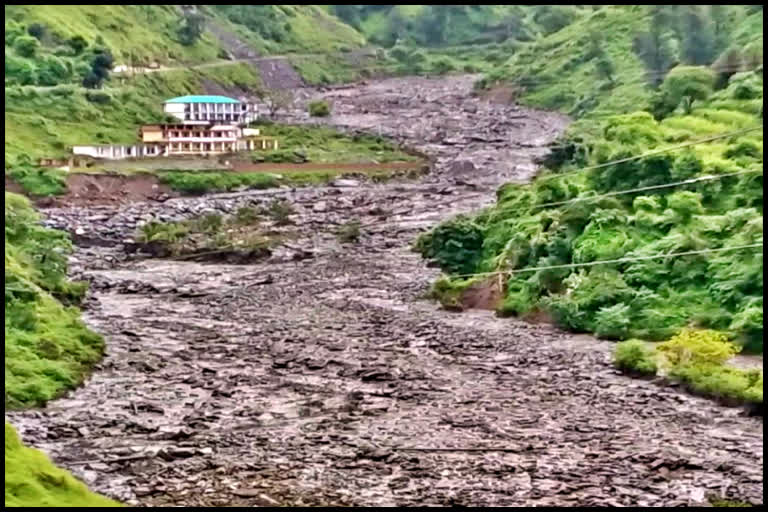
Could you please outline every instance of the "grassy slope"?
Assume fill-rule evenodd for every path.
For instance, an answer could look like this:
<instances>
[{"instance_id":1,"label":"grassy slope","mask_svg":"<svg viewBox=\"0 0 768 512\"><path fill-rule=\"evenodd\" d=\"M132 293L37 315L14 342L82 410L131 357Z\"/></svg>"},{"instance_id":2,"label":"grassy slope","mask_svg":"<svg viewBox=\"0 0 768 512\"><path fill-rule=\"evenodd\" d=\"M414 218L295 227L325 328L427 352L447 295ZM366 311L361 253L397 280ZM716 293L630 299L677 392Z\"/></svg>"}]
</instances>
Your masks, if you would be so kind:
<instances>
[{"instance_id":1,"label":"grassy slope","mask_svg":"<svg viewBox=\"0 0 768 512\"><path fill-rule=\"evenodd\" d=\"M497 205L470 221L450 222L420 241L423 254L441 261L445 271L467 273L575 263L762 242L762 130L724 140L630 163L521 186L508 185L500 189ZM508 281L502 313L523 314L540 309L550 312L561 325L576 331L595 332L608 338L664 339L689 323L730 332L753 350L762 350L762 254L746 251L589 268L520 273ZM645 113L620 116L598 122L581 121L572 127L566 140L589 151L563 155L552 166L558 173L686 141L761 124L757 113L762 103L762 75L746 73L734 76L729 87L712 95L689 115L677 114L658 123ZM699 185L622 196L558 207L536 208L540 204L658 183L678 181L684 177L733 172L752 168L756 173ZM455 278L437 286L445 301L452 300L469 282ZM691 154L700 167L685 175L680 154ZM759 98L735 99L736 91L747 82ZM459 239L465 252L458 254L448 243Z\"/></svg>"},{"instance_id":2,"label":"grassy slope","mask_svg":"<svg viewBox=\"0 0 768 512\"><path fill-rule=\"evenodd\" d=\"M217 40L208 34L193 46L185 46L178 43L176 32L180 22L180 12L172 5L156 6L126 5L105 6L101 5L65 5L53 7L46 5L5 5L6 23L12 20L28 26L34 23L42 24L53 34L63 40L79 35L92 45L99 36L115 56L116 64L127 63L130 55L140 62L147 63L154 61L165 64L172 62L199 63L215 59L219 50Z\"/></svg>"},{"instance_id":3,"label":"grassy slope","mask_svg":"<svg viewBox=\"0 0 768 512\"><path fill-rule=\"evenodd\" d=\"M505 81L523 84L525 92L521 100L531 105L573 113L580 101L590 97L598 97L602 110L614 113L631 111L647 103L648 93L643 84L643 70L642 63L631 50L633 35L647 24L647 8L643 6L610 6L586 15L567 27L522 48L506 62L487 75L488 82ZM597 89L594 61L588 60L586 54L591 33L599 34L603 38L603 48L614 63L619 84L611 90L601 91Z\"/></svg>"},{"instance_id":4,"label":"grassy slope","mask_svg":"<svg viewBox=\"0 0 768 512\"><path fill-rule=\"evenodd\" d=\"M84 287L66 280L66 254L70 246L67 237L62 233L40 227L37 223L38 217L25 198L5 192L5 407L14 408L41 405L79 384L92 364L101 358L104 346L102 338L85 328L75 307L67 307L64 303L77 303L84 291ZM5 506L115 506L119 504L89 492L85 486L66 472L55 467L43 453L23 446L12 427L6 423L5 438Z\"/></svg>"},{"instance_id":5,"label":"grassy slope","mask_svg":"<svg viewBox=\"0 0 768 512\"><path fill-rule=\"evenodd\" d=\"M89 491L85 485L67 472L56 467L44 453L23 445L13 427L5 423L5 507L119 507L120 504Z\"/></svg>"}]
</instances>

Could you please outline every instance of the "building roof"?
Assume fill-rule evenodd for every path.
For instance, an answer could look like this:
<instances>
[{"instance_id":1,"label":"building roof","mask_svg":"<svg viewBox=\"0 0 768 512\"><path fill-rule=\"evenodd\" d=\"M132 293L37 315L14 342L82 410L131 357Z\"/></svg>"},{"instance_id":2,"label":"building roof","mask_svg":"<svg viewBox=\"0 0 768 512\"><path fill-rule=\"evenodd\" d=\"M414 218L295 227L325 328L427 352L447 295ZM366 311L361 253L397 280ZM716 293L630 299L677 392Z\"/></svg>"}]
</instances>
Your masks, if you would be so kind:
<instances>
[{"instance_id":1,"label":"building roof","mask_svg":"<svg viewBox=\"0 0 768 512\"><path fill-rule=\"evenodd\" d=\"M242 102L225 96L209 95L189 95L173 98L165 101L164 103L205 103L228 104L237 104Z\"/></svg>"}]
</instances>

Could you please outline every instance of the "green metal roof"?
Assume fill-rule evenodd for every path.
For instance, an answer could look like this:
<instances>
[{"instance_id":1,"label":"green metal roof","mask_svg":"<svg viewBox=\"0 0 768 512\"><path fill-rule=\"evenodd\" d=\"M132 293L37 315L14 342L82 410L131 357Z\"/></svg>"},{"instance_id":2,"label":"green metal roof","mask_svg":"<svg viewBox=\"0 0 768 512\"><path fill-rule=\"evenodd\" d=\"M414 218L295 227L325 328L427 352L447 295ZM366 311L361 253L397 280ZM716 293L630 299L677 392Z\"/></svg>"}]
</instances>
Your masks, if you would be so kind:
<instances>
[{"instance_id":1,"label":"green metal roof","mask_svg":"<svg viewBox=\"0 0 768 512\"><path fill-rule=\"evenodd\" d=\"M240 103L240 101L223 96L211 95L189 95L187 96L177 97L165 101L164 103L205 103L228 104L235 104Z\"/></svg>"}]
</instances>

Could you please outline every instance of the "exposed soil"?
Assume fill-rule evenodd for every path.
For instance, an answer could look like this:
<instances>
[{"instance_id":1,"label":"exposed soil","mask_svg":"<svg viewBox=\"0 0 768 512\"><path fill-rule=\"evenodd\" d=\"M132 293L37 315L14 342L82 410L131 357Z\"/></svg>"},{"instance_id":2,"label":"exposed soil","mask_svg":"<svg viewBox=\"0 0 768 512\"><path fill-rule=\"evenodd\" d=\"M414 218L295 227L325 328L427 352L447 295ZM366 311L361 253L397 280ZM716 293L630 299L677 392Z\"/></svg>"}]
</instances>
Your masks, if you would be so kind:
<instances>
[{"instance_id":1,"label":"exposed soil","mask_svg":"<svg viewBox=\"0 0 768 512\"><path fill-rule=\"evenodd\" d=\"M74 173L67 176L67 192L60 196L45 198L37 200L37 204L44 207L57 206L82 206L102 204L122 204L140 201L157 200L179 195L167 186L160 183L155 176L144 174L129 175L86 174Z\"/></svg>"},{"instance_id":2,"label":"exposed soil","mask_svg":"<svg viewBox=\"0 0 768 512\"><path fill-rule=\"evenodd\" d=\"M362 506L672 506L704 503L710 494L762 504L763 423L740 410L617 374L611 366L612 343L563 333L550 327L494 317L491 311L446 312L422 298L437 273L408 248L418 234L439 220L492 203L496 185L509 179L529 180L535 171L534 160L568 123L563 117L470 98L471 79L457 77L437 80L396 79L321 94L334 97L334 122L351 131L373 128L435 156L434 171L420 183L255 191L121 205L65 207L47 210L48 224L81 233L83 242L72 260L73 275L93 282L86 320L108 339L108 355L85 385L42 410L6 414L27 442L50 453L56 462L80 475L93 489L134 504L192 506L357 505ZM298 239L275 250L268 260L249 265L206 264L153 259L137 260L125 254L137 225L152 219L177 220L213 211L230 212L243 205L264 205L277 196L292 201ZM334 234L339 226L355 218L362 222L360 242L341 245ZM303 101L320 93L305 90ZM297 111L290 117L311 123Z\"/></svg>"}]
</instances>

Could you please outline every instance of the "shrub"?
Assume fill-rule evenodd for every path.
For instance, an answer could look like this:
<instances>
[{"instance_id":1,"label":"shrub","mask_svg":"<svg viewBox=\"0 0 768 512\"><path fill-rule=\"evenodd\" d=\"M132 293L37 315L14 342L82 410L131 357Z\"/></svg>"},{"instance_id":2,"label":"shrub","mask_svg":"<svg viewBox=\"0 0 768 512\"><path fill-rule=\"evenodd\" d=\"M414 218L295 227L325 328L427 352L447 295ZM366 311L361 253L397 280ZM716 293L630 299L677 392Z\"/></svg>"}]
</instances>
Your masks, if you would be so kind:
<instances>
[{"instance_id":1,"label":"shrub","mask_svg":"<svg viewBox=\"0 0 768 512\"><path fill-rule=\"evenodd\" d=\"M359 220L353 220L346 223L339 229L337 233L337 237L341 243L348 243L357 242L361 235L361 226Z\"/></svg>"},{"instance_id":2,"label":"shrub","mask_svg":"<svg viewBox=\"0 0 768 512\"><path fill-rule=\"evenodd\" d=\"M310 116L315 117L326 117L330 115L330 108L329 103L323 100L318 100L309 103L308 109Z\"/></svg>"},{"instance_id":3,"label":"shrub","mask_svg":"<svg viewBox=\"0 0 768 512\"><path fill-rule=\"evenodd\" d=\"M291 222L290 216L296 213L296 211L290 203L286 200L274 199L267 208L265 213L275 221L276 225L281 226L290 224Z\"/></svg>"},{"instance_id":4,"label":"shrub","mask_svg":"<svg viewBox=\"0 0 768 512\"><path fill-rule=\"evenodd\" d=\"M66 172L55 169L41 168L27 165L22 165L12 168L8 173L14 181L23 188L26 193L33 196L44 197L63 194L66 190L67 186L66 181Z\"/></svg>"},{"instance_id":5,"label":"shrub","mask_svg":"<svg viewBox=\"0 0 768 512\"><path fill-rule=\"evenodd\" d=\"M657 371L657 366L653 356L653 352L646 345L646 343L640 340L627 340L617 344L614 353L614 364L620 370L626 372L634 372L647 375L655 375Z\"/></svg>"},{"instance_id":6,"label":"shrub","mask_svg":"<svg viewBox=\"0 0 768 512\"><path fill-rule=\"evenodd\" d=\"M75 53L75 55L79 55L87 48L88 44L86 40L80 35L76 35L71 38L66 43L72 48Z\"/></svg>"},{"instance_id":7,"label":"shrub","mask_svg":"<svg viewBox=\"0 0 768 512\"><path fill-rule=\"evenodd\" d=\"M39 40L42 40L46 33L46 27L39 23L32 23L27 30L28 34Z\"/></svg>"},{"instance_id":8,"label":"shrub","mask_svg":"<svg viewBox=\"0 0 768 512\"><path fill-rule=\"evenodd\" d=\"M24 57L31 58L35 56L39 47L39 43L37 39L31 36L26 35L22 35L17 37L14 41L14 48L18 54Z\"/></svg>"},{"instance_id":9,"label":"shrub","mask_svg":"<svg viewBox=\"0 0 768 512\"><path fill-rule=\"evenodd\" d=\"M691 103L698 100L704 100L713 92L715 83L715 76L713 71L705 67L691 66L679 66L672 69L666 77L660 88L660 92L667 95L667 100L672 104L679 105L684 98L690 98Z\"/></svg>"},{"instance_id":10,"label":"shrub","mask_svg":"<svg viewBox=\"0 0 768 512\"><path fill-rule=\"evenodd\" d=\"M743 370L721 365L701 362L682 365L674 368L670 371L670 375L679 379L696 392L719 398L727 398L747 402L762 404L763 396L762 370Z\"/></svg>"},{"instance_id":11,"label":"shrub","mask_svg":"<svg viewBox=\"0 0 768 512\"><path fill-rule=\"evenodd\" d=\"M667 364L672 368L702 365L721 365L730 359L740 351L740 347L729 342L725 334L711 330L698 330L687 328L669 340L658 345L656 349L663 357Z\"/></svg>"},{"instance_id":12,"label":"shrub","mask_svg":"<svg viewBox=\"0 0 768 512\"><path fill-rule=\"evenodd\" d=\"M626 337L629 331L630 321L630 306L620 303L612 306L604 307L599 310L596 315L595 326L595 333L599 338L616 339L622 339Z\"/></svg>"},{"instance_id":13,"label":"shrub","mask_svg":"<svg viewBox=\"0 0 768 512\"><path fill-rule=\"evenodd\" d=\"M417 240L415 248L426 258L435 261L443 270L453 273L472 273L480 256L484 237L481 228L466 218L460 216L453 220L442 223L433 230L421 236Z\"/></svg>"},{"instance_id":14,"label":"shrub","mask_svg":"<svg viewBox=\"0 0 768 512\"><path fill-rule=\"evenodd\" d=\"M434 61L432 67L434 72L440 74L445 74L455 70L453 62L449 58L443 57Z\"/></svg>"},{"instance_id":15,"label":"shrub","mask_svg":"<svg viewBox=\"0 0 768 512\"><path fill-rule=\"evenodd\" d=\"M256 223L259 219L258 213L255 208L251 207L239 207L235 214L235 221L239 224L246 225Z\"/></svg>"}]
</instances>

